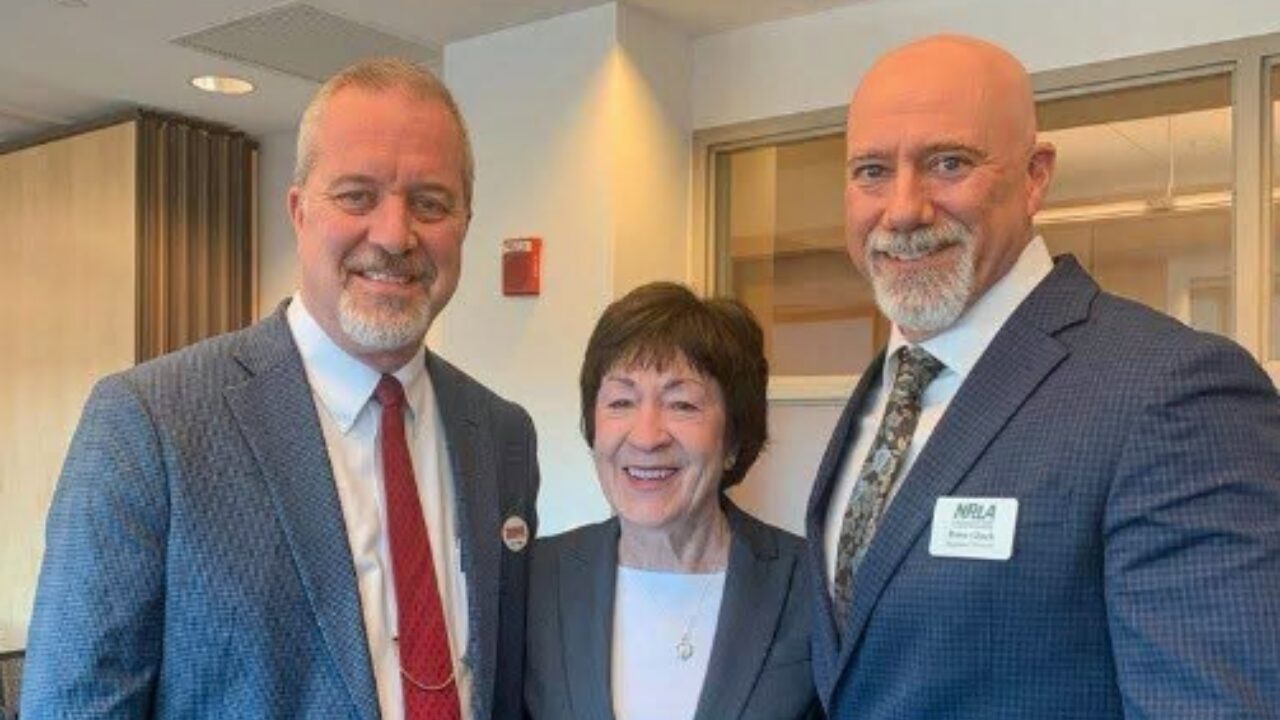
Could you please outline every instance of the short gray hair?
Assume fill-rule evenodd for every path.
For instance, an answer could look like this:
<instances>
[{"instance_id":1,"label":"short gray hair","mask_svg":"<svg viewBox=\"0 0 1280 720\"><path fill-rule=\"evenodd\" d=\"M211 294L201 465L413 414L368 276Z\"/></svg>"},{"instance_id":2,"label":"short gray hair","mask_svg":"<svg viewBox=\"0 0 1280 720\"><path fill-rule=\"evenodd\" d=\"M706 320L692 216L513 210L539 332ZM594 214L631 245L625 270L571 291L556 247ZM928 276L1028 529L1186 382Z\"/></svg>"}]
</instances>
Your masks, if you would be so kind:
<instances>
[{"instance_id":1,"label":"short gray hair","mask_svg":"<svg viewBox=\"0 0 1280 720\"><path fill-rule=\"evenodd\" d=\"M317 91L304 111L298 130L293 184L303 186L316 162L315 129L331 98L345 88L352 87L374 92L404 90L415 99L440 102L454 119L460 136L463 155L463 190L465 206L470 210L475 171L473 154L466 125L450 91L431 71L412 62L400 58L386 57L363 60L346 68L326 81Z\"/></svg>"}]
</instances>

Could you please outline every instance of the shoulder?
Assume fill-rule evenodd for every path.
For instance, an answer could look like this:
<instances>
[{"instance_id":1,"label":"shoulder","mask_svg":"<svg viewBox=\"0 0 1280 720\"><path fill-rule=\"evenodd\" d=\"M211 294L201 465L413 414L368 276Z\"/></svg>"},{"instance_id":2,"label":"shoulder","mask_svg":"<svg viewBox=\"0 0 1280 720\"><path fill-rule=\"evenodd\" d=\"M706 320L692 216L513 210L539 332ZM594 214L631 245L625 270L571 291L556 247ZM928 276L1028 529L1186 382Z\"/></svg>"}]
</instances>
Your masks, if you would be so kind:
<instances>
[{"instance_id":1,"label":"shoulder","mask_svg":"<svg viewBox=\"0 0 1280 720\"><path fill-rule=\"evenodd\" d=\"M724 504L732 532L749 545L757 556L780 556L787 557L800 556L806 548L806 541L797 535L765 522L737 507L737 505L726 499Z\"/></svg>"},{"instance_id":2,"label":"shoulder","mask_svg":"<svg viewBox=\"0 0 1280 720\"><path fill-rule=\"evenodd\" d=\"M297 356L288 328L281 317L272 316L251 326L200 341L178 350L144 362L115 376L120 381L132 386L145 395L180 385L184 387L222 387L230 382L247 377L248 371L238 358L265 344L276 346L281 354L290 350Z\"/></svg>"},{"instance_id":3,"label":"shoulder","mask_svg":"<svg viewBox=\"0 0 1280 720\"><path fill-rule=\"evenodd\" d=\"M527 411L520 405L501 396L482 383L440 356L428 351L427 362L433 383L439 386L444 386L464 397L474 407L480 408L489 415L502 427L513 427L522 432L533 433L533 423Z\"/></svg>"},{"instance_id":4,"label":"shoulder","mask_svg":"<svg viewBox=\"0 0 1280 720\"><path fill-rule=\"evenodd\" d=\"M533 561L535 566L556 562L558 558L566 555L587 562L597 554L603 543L616 542L618 535L618 522L615 517L603 521L582 526L554 535L536 538L533 548Z\"/></svg>"},{"instance_id":5,"label":"shoulder","mask_svg":"<svg viewBox=\"0 0 1280 720\"><path fill-rule=\"evenodd\" d=\"M178 417L186 417L193 412L206 413L220 403L223 391L229 386L244 382L249 376L249 370L239 360L245 349L261 343L264 336L268 336L279 346L287 350L293 348L287 327L273 317L246 328L207 339L100 379L96 383L85 407L127 407L153 416L174 414Z\"/></svg>"},{"instance_id":6,"label":"shoulder","mask_svg":"<svg viewBox=\"0 0 1280 720\"><path fill-rule=\"evenodd\" d=\"M533 545L530 560L529 601L532 614L539 613L544 605L557 603L558 595L551 590L558 584L563 568L569 566L571 572L598 579L604 572L611 576L616 564L616 548L618 532L617 519L611 518L602 522L580 527L555 535L537 538ZM572 571L575 566L584 572Z\"/></svg>"},{"instance_id":7,"label":"shoulder","mask_svg":"<svg viewBox=\"0 0 1280 720\"><path fill-rule=\"evenodd\" d=\"M1062 335L1064 341L1078 349L1092 350L1117 372L1133 378L1135 387L1143 387L1149 394L1163 395L1188 386L1210 388L1227 384L1273 396L1276 390L1257 361L1236 343L1218 334L1197 331L1174 319L1138 303L1103 292L1098 294L1088 327L1091 332L1067 330Z\"/></svg>"}]
</instances>

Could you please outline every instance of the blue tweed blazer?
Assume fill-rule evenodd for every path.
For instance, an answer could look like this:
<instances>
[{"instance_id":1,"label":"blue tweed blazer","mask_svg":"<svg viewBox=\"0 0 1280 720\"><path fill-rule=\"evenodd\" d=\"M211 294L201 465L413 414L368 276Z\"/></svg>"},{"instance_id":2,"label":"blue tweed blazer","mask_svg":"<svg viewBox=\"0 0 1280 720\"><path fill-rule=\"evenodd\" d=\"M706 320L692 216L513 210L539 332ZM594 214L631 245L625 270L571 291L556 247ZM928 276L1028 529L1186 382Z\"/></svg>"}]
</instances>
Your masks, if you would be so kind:
<instances>
[{"instance_id":1,"label":"blue tweed blazer","mask_svg":"<svg viewBox=\"0 0 1280 720\"><path fill-rule=\"evenodd\" d=\"M807 570L803 561L803 540L753 518L724 499L732 536L725 586L710 659L694 720L798 720L821 717L810 668L810 626ZM610 674L619 529L618 519L579 528L536 543L531 569L526 686L527 714L533 720L613 720Z\"/></svg>"},{"instance_id":2,"label":"blue tweed blazer","mask_svg":"<svg viewBox=\"0 0 1280 720\"><path fill-rule=\"evenodd\" d=\"M312 395L281 306L271 317L249 329L219 337L103 380L94 387L71 445L50 510L45 554L32 619L22 699L23 718L378 718L379 710L347 534ZM458 494L459 537L468 589L475 718L511 718L520 712L528 552L509 552L499 537L504 518L518 514L536 528L535 499L538 486L534 433L528 415L430 353L426 361L439 403Z\"/></svg>"},{"instance_id":3,"label":"blue tweed blazer","mask_svg":"<svg viewBox=\"0 0 1280 720\"><path fill-rule=\"evenodd\" d=\"M819 470L807 513L808 563L813 579L815 680L829 717L864 720L1013 720L1147 718L1158 720L1280 717L1280 403L1270 380L1241 348L1216 336L1202 334L1136 304L1103 293L1072 258L1058 258L1055 268L1006 323L958 392L891 504L857 574L849 623L837 629L825 580L823 530L829 498L870 385L879 381L882 357L867 371L838 423ZM1005 562L930 557L929 544L933 507L940 496L1017 498L1019 506L1013 556Z\"/></svg>"}]
</instances>

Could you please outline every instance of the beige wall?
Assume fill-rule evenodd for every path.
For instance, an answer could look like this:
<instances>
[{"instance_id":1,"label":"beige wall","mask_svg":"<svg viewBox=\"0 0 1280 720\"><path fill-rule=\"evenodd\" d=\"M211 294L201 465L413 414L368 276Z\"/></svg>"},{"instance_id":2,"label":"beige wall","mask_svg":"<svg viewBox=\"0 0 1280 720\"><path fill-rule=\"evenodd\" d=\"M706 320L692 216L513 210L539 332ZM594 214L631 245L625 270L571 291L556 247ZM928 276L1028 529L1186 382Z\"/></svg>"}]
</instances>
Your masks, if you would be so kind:
<instances>
[{"instance_id":1,"label":"beige wall","mask_svg":"<svg viewBox=\"0 0 1280 720\"><path fill-rule=\"evenodd\" d=\"M135 271L135 125L131 122L0 156L0 287L6 288L6 302L0 304L0 326L5 329L6 345L0 356L0 550L0 651L23 647L43 544L44 520L67 444L94 378L130 366L134 354Z\"/></svg>"}]
</instances>

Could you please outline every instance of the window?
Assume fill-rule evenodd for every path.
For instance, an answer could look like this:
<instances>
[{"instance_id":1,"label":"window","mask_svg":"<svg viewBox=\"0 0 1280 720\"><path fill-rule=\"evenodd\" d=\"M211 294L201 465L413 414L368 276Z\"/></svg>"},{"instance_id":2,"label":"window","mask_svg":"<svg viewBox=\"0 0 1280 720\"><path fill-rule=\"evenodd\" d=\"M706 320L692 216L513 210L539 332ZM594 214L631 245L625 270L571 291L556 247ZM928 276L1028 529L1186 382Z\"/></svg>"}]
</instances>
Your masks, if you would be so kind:
<instances>
[{"instance_id":1,"label":"window","mask_svg":"<svg viewBox=\"0 0 1280 720\"><path fill-rule=\"evenodd\" d=\"M1088 94L1037 104L1041 136L1059 149L1057 171L1044 209L1036 216L1036 225L1054 255L1072 253L1103 288L1168 314L1197 329L1233 336L1232 198L1233 194L1231 76L1217 75Z\"/></svg>"},{"instance_id":2,"label":"window","mask_svg":"<svg viewBox=\"0 0 1280 720\"><path fill-rule=\"evenodd\" d=\"M846 254L843 227L844 146L842 133L725 152L718 159L718 176L724 180L718 209L721 254L719 286L750 307L762 325L772 374L786 376L857 375L886 341L889 324L876 310L869 284L855 271Z\"/></svg>"}]
</instances>

